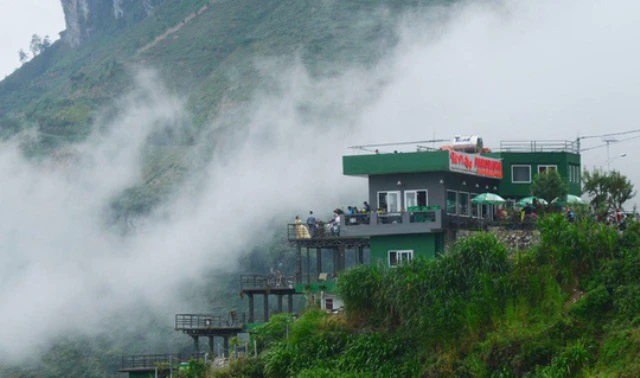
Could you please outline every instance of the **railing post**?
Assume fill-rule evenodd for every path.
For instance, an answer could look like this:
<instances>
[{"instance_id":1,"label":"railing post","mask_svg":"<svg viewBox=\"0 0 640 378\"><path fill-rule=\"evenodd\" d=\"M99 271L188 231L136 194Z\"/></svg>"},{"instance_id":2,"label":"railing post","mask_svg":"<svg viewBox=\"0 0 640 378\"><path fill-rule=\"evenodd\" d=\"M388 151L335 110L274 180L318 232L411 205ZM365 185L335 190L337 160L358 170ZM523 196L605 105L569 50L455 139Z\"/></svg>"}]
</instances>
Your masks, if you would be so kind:
<instances>
[{"instance_id":1,"label":"railing post","mask_svg":"<svg viewBox=\"0 0 640 378\"><path fill-rule=\"evenodd\" d=\"M299 283L298 284L302 283L302 249L301 245L298 244L296 248L296 283Z\"/></svg>"}]
</instances>

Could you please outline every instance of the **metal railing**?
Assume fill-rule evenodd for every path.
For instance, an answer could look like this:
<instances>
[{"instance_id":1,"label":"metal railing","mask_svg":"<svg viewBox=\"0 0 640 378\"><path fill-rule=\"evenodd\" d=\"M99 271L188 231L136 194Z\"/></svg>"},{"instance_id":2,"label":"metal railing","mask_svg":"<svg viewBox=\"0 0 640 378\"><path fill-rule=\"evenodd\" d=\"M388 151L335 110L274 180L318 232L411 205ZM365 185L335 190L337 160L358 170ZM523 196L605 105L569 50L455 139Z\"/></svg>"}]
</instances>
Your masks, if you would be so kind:
<instances>
[{"instance_id":1,"label":"metal railing","mask_svg":"<svg viewBox=\"0 0 640 378\"><path fill-rule=\"evenodd\" d=\"M454 229L469 230L485 230L489 228L498 228L508 230L533 230L536 228L537 220L529 216L522 220L518 217L509 217L505 219L486 219L455 215L447 215L448 219L449 227Z\"/></svg>"},{"instance_id":2,"label":"metal railing","mask_svg":"<svg viewBox=\"0 0 640 378\"><path fill-rule=\"evenodd\" d=\"M500 146L500 152L566 152L578 154L579 152L579 145L577 141L557 140L532 140L528 141L501 141Z\"/></svg>"},{"instance_id":3,"label":"metal railing","mask_svg":"<svg viewBox=\"0 0 640 378\"><path fill-rule=\"evenodd\" d=\"M293 289L295 286L295 276L287 276L275 274L271 274L269 275L241 275L241 290L260 289Z\"/></svg>"},{"instance_id":4,"label":"metal railing","mask_svg":"<svg viewBox=\"0 0 640 378\"><path fill-rule=\"evenodd\" d=\"M201 329L224 328L241 328L244 323L246 318L244 313L230 312L232 313L220 314L177 314L175 320L175 330L194 330Z\"/></svg>"},{"instance_id":5,"label":"metal railing","mask_svg":"<svg viewBox=\"0 0 640 378\"><path fill-rule=\"evenodd\" d=\"M171 365L189 361L191 359L201 357L194 354L184 354L161 354L139 355L121 356L121 370L148 369L152 369L157 367L160 365Z\"/></svg>"}]
</instances>

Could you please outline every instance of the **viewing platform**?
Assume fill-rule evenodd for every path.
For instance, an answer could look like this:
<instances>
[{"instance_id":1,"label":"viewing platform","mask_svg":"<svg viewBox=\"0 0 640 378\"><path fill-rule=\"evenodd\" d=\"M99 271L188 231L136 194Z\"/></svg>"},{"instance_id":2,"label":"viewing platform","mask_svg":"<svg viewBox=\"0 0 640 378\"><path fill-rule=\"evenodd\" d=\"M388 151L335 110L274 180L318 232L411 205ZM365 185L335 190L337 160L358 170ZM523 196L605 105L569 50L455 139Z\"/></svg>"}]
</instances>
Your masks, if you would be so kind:
<instances>
[{"instance_id":1,"label":"viewing platform","mask_svg":"<svg viewBox=\"0 0 640 378\"><path fill-rule=\"evenodd\" d=\"M178 314L175 318L175 329L189 335L201 336L235 334L242 331L246 318L244 313L238 313L232 312L224 314Z\"/></svg>"},{"instance_id":2,"label":"viewing platform","mask_svg":"<svg viewBox=\"0 0 640 378\"><path fill-rule=\"evenodd\" d=\"M137 373L154 372L156 368L161 369L178 368L183 363L187 363L190 359L199 358L203 356L187 353L180 354L157 354L121 356L121 364L119 372L124 373Z\"/></svg>"},{"instance_id":3,"label":"viewing platform","mask_svg":"<svg viewBox=\"0 0 640 378\"><path fill-rule=\"evenodd\" d=\"M268 291L274 294L291 294L295 293L295 286L296 282L294 276L288 276L273 274L268 275L241 275L241 289L243 293L251 294L252 293L263 293Z\"/></svg>"},{"instance_id":4,"label":"viewing platform","mask_svg":"<svg viewBox=\"0 0 640 378\"><path fill-rule=\"evenodd\" d=\"M443 217L442 210L438 207L430 208L426 207L413 211L392 212L386 213L361 213L349 215L345 214L340 215L340 227L334 227L328 226L318 227L312 232L304 231L302 227L308 230L308 225L288 224L288 240L303 243L312 243L316 241L324 241L334 239L344 239L344 243L365 243L357 240L357 238L367 238L371 236L433 232L440 232L443 227Z\"/></svg>"}]
</instances>

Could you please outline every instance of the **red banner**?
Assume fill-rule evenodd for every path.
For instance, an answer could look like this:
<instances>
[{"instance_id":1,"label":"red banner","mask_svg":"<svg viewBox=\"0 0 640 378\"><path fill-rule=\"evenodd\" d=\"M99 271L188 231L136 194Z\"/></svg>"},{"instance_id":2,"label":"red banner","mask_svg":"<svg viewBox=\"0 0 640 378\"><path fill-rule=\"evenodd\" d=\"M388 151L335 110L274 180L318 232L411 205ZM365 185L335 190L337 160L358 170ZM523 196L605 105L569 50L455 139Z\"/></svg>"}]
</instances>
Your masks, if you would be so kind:
<instances>
[{"instance_id":1,"label":"red banner","mask_svg":"<svg viewBox=\"0 0 640 378\"><path fill-rule=\"evenodd\" d=\"M502 162L497 159L489 158L478 155L473 155L455 151L450 151L450 171L474 175L499 179L503 178L502 169Z\"/></svg>"}]
</instances>

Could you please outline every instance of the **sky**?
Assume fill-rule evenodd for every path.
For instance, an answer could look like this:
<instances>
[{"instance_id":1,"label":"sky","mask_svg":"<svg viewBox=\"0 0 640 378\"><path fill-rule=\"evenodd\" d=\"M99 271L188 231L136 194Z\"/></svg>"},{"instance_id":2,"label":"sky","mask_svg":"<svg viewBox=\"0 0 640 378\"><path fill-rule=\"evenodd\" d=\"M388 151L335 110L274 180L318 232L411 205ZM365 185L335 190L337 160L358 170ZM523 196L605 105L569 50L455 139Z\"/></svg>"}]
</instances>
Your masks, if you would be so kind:
<instances>
[{"instance_id":1,"label":"sky","mask_svg":"<svg viewBox=\"0 0 640 378\"><path fill-rule=\"evenodd\" d=\"M13 72L20 64L18 57L18 51L23 48L25 52L29 52L29 44L34 33L43 37L48 34L53 41L59 38L58 33L65 29L64 17L60 0L0 0L0 78L3 78Z\"/></svg>"},{"instance_id":2,"label":"sky","mask_svg":"<svg viewBox=\"0 0 640 378\"><path fill-rule=\"evenodd\" d=\"M638 0L544 1L467 2L442 14L408 15L399 32L401 41L378 66L363 69L338 67L336 77L314 79L299 61L268 57L256 63L275 85L266 85L270 92L258 92L242 112L246 116L199 174L182 185L180 192L143 220L136 232L123 238L105 228L104 213L114 197L141 180L144 141L160 126L185 124L189 119L184 96L167 90L152 67L139 67L133 91L114 99L119 115L109 125L98 119L95 129L101 131L65 151L67 158L52 157L37 163L23 159L16 140L0 141L0 201L3 205L0 231L0 360L21 361L68 332L90 334L108 327L114 314L122 314L143 303L168 314L192 312L190 304L181 302L181 285L195 281L205 282L210 269L237 269L237 256L265 244L272 224L313 209L321 219L336 207L366 198L366 180L341 175L341 157L350 145L450 137L454 134L480 134L493 147L502 139L565 139L638 128L640 93L640 50L634 48L640 33ZM611 146L611 158L626 152L628 156L610 164L640 184L638 140ZM606 165L606 152L601 149L584 152L582 161L587 168ZM45 21L26 17L30 32ZM210 128L213 137L224 120L212 120ZM189 270L176 275L176 262ZM13 34L3 31L2 43ZM601 144L597 138L584 146Z\"/></svg>"}]
</instances>

